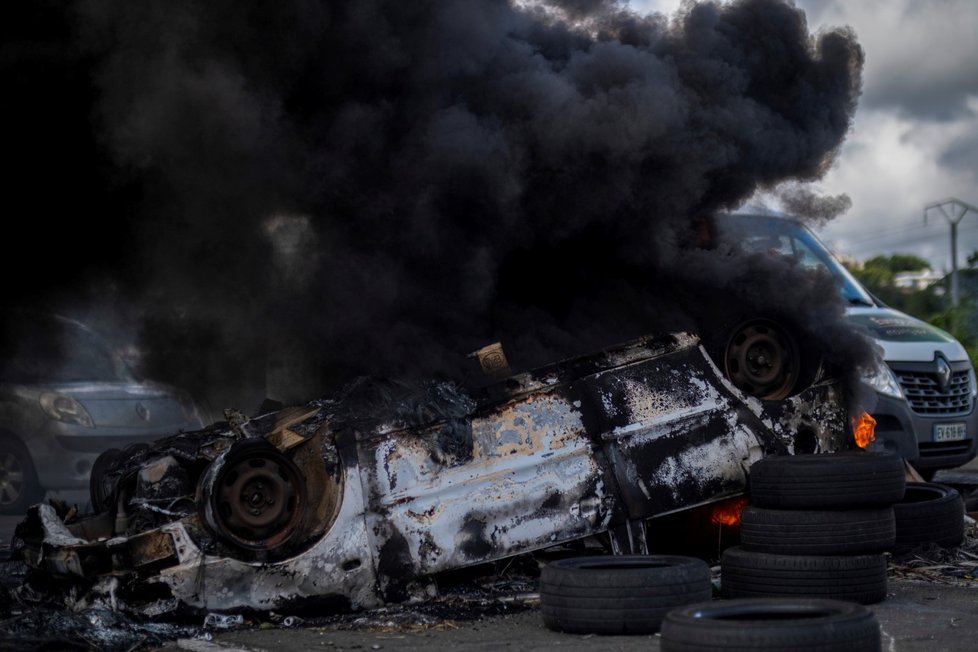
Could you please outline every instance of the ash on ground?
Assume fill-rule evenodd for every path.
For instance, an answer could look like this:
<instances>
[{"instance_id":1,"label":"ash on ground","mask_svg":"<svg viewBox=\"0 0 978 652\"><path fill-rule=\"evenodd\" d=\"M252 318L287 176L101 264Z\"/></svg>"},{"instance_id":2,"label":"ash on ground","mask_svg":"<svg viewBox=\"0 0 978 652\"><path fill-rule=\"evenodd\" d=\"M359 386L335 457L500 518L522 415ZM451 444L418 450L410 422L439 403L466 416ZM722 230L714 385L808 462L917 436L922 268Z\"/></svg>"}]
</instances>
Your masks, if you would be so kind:
<instances>
[{"instance_id":1,"label":"ash on ground","mask_svg":"<svg viewBox=\"0 0 978 652\"><path fill-rule=\"evenodd\" d=\"M51 597L52 586L37 586L23 561L11 559L8 553L0 557L0 634L4 649L13 652L34 652L48 650L93 650L116 652L154 648L173 640L190 638L209 640L218 632L239 629L316 628L328 631L355 630L370 632L397 632L460 628L469 622L492 616L524 611L535 607L539 601L537 587L540 563L533 555L525 555L492 565L487 565L432 578L436 596L423 603L394 605L368 611L328 614L313 603L298 606L287 613L259 612L228 614L188 611L171 618L150 620L133 618L104 606L94 606L74 611L56 606Z\"/></svg>"}]
</instances>

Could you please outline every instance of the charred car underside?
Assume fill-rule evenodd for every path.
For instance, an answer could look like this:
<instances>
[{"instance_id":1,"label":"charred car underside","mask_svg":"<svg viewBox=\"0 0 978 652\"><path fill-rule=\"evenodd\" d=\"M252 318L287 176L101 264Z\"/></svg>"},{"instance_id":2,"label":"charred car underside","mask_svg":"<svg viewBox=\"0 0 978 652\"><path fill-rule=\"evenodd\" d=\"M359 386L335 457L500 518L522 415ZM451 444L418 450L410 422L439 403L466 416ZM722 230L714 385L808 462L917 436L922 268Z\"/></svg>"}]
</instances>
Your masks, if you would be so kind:
<instances>
[{"instance_id":1,"label":"charred car underside","mask_svg":"<svg viewBox=\"0 0 978 652\"><path fill-rule=\"evenodd\" d=\"M48 505L35 505L18 529L18 546L33 571L68 582L74 603L103 599L116 608L141 615L157 615L188 607L212 610L281 609L315 598L346 608L363 608L428 596L433 575L597 535L613 553L646 552L646 532L655 537L657 517L742 494L749 465L764 455L840 450L850 439L843 387L828 374L783 400L762 400L743 393L723 376L694 336L683 333L636 341L525 373L470 393L447 381L414 385L362 380L329 398L250 419L235 414L207 429L175 435L148 446L106 453L99 460L92 477L93 515L65 521Z\"/></svg>"}]
</instances>

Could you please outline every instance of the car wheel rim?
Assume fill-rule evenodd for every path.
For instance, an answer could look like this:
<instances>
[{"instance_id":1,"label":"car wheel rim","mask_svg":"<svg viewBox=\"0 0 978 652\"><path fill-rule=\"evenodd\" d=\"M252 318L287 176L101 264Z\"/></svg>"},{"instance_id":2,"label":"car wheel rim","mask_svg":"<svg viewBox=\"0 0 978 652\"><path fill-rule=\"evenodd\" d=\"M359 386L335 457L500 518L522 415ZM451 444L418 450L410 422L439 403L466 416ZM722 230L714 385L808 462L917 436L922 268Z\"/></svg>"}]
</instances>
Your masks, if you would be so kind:
<instances>
[{"instance_id":1,"label":"car wheel rim","mask_svg":"<svg viewBox=\"0 0 978 652\"><path fill-rule=\"evenodd\" d=\"M736 387L755 397L772 400L782 399L789 395L796 383L800 361L798 350L789 334L778 324L765 320L757 320L743 325L736 330L728 342L724 358L727 375Z\"/></svg>"},{"instance_id":2,"label":"car wheel rim","mask_svg":"<svg viewBox=\"0 0 978 652\"><path fill-rule=\"evenodd\" d=\"M300 470L287 458L276 450L257 449L243 452L229 459L215 486L214 505L215 522L222 534L241 546L252 549L273 549L287 542L299 528L305 508L305 487Z\"/></svg>"}]
</instances>

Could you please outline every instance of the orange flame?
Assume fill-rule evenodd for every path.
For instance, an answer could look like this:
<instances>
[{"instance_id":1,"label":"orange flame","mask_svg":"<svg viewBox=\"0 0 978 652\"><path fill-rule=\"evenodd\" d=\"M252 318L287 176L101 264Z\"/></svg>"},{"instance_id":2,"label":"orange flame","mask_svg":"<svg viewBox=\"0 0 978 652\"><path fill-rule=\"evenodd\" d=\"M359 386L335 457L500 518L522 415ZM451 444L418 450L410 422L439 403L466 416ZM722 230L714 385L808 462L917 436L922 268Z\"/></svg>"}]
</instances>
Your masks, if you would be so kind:
<instances>
[{"instance_id":1,"label":"orange flame","mask_svg":"<svg viewBox=\"0 0 978 652\"><path fill-rule=\"evenodd\" d=\"M741 520L741 512L748 503L747 497L736 497L719 503L714 506L711 517L711 522L715 524L731 526L738 525Z\"/></svg>"},{"instance_id":2,"label":"orange flame","mask_svg":"<svg viewBox=\"0 0 978 652\"><path fill-rule=\"evenodd\" d=\"M870 414L863 412L857 419L853 419L853 427L855 442L861 448L866 448L867 445L875 440L875 427L877 422Z\"/></svg>"}]
</instances>

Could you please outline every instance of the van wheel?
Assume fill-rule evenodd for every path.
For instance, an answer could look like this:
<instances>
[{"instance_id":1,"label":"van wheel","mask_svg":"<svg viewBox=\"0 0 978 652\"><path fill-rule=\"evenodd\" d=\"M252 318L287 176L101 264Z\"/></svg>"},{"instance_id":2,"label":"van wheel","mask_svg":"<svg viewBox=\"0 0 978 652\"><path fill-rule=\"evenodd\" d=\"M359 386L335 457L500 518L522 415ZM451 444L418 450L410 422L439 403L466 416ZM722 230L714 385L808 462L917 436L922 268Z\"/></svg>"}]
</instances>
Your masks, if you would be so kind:
<instances>
[{"instance_id":1,"label":"van wheel","mask_svg":"<svg viewBox=\"0 0 978 652\"><path fill-rule=\"evenodd\" d=\"M0 514L23 514L29 506L42 499L43 495L30 455L24 446L9 434L5 434L3 439L0 443Z\"/></svg>"},{"instance_id":2,"label":"van wheel","mask_svg":"<svg viewBox=\"0 0 978 652\"><path fill-rule=\"evenodd\" d=\"M661 635L661 649L665 652L687 652L693 650L732 650L814 652L829 650L840 652L858 652L880 649L880 627L873 613L864 606L836 600L802 599L770 599L756 598L703 603L679 608L670 612L663 621Z\"/></svg>"}]
</instances>

